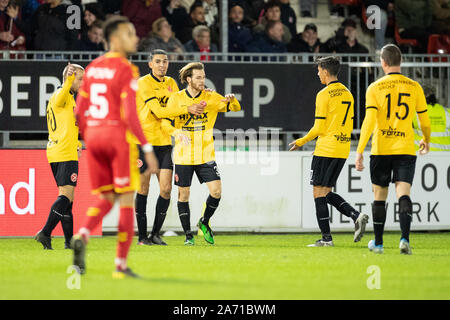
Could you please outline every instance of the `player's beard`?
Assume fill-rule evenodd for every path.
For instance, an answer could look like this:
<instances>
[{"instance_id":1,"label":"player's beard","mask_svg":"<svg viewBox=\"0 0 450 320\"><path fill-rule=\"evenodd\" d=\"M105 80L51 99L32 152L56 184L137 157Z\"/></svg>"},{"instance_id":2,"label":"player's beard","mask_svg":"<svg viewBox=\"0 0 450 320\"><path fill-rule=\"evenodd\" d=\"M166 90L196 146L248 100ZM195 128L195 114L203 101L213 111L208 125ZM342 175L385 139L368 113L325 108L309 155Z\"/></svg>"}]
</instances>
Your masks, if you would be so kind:
<instances>
[{"instance_id":1,"label":"player's beard","mask_svg":"<svg viewBox=\"0 0 450 320\"><path fill-rule=\"evenodd\" d=\"M200 92L200 91L204 90L204 86L205 87L204 83L198 84L192 83L192 88L195 89L195 90Z\"/></svg>"}]
</instances>

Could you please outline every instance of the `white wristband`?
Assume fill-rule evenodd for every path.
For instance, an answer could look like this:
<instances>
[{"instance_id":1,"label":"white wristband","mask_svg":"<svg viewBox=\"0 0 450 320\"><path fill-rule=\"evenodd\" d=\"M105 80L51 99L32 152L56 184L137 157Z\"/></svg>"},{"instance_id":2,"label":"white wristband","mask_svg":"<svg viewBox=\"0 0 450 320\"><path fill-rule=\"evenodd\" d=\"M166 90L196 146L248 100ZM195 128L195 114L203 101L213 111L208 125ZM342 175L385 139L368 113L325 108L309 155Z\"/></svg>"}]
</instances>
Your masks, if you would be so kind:
<instances>
[{"instance_id":1,"label":"white wristband","mask_svg":"<svg viewBox=\"0 0 450 320\"><path fill-rule=\"evenodd\" d=\"M144 153L148 153L153 151L153 149L152 145L147 143L148 144L146 144L142 146L142 150Z\"/></svg>"}]
</instances>

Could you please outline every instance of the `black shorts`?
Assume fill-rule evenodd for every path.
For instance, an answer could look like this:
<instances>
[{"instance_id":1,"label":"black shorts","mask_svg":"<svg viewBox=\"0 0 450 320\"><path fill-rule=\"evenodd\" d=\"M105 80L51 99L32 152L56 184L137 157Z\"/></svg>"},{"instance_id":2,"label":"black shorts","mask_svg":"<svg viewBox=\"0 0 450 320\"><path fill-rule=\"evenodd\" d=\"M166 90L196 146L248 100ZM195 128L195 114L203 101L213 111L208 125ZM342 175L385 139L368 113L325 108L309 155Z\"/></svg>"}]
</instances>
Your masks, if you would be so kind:
<instances>
[{"instance_id":1,"label":"black shorts","mask_svg":"<svg viewBox=\"0 0 450 320\"><path fill-rule=\"evenodd\" d=\"M385 187L389 186L390 181L394 183L398 181L406 182L412 185L415 171L416 156L412 155L370 155L370 172L372 185L373 184Z\"/></svg>"},{"instance_id":2,"label":"black shorts","mask_svg":"<svg viewBox=\"0 0 450 320\"><path fill-rule=\"evenodd\" d=\"M172 153L172 148L171 144L166 146L153 146L153 149L159 165L159 169L164 169L173 170ZM147 169L147 165L145 161L144 153L141 148L138 144L139 153L138 166L141 174L145 172Z\"/></svg>"},{"instance_id":3,"label":"black shorts","mask_svg":"<svg viewBox=\"0 0 450 320\"><path fill-rule=\"evenodd\" d=\"M220 180L220 176L217 165L215 161L212 161L207 163L199 165L175 165L175 174L174 178L175 182L175 185L182 187L187 187L191 186L194 171L197 176L200 183L211 182L211 181Z\"/></svg>"},{"instance_id":4,"label":"black shorts","mask_svg":"<svg viewBox=\"0 0 450 320\"><path fill-rule=\"evenodd\" d=\"M334 187L341 171L347 159L341 158L335 158L327 157L313 156L311 167L311 171L310 184L316 186L321 186Z\"/></svg>"},{"instance_id":5,"label":"black shorts","mask_svg":"<svg viewBox=\"0 0 450 320\"><path fill-rule=\"evenodd\" d=\"M56 182L57 186L65 186L67 185L76 186L78 177L78 161L66 161L64 162L56 162L50 163L54 178Z\"/></svg>"}]
</instances>

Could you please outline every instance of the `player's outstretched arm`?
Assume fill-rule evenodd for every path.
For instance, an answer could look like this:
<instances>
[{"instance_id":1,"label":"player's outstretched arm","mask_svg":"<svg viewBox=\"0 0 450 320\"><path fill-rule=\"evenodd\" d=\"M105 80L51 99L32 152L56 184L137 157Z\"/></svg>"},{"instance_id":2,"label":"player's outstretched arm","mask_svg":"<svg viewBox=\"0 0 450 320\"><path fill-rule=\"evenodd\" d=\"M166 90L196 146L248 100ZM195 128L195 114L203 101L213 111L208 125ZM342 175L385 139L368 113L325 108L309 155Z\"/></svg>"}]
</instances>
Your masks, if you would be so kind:
<instances>
[{"instance_id":1,"label":"player's outstretched arm","mask_svg":"<svg viewBox=\"0 0 450 320\"><path fill-rule=\"evenodd\" d=\"M167 118L171 118L176 117L183 114L191 113L195 115L200 115L204 112L204 107L199 104L194 104L190 106L180 106L175 98L174 99L170 98L169 99L166 107L162 107L156 98L155 98L148 101L150 110L160 119Z\"/></svg>"},{"instance_id":2,"label":"player's outstretched arm","mask_svg":"<svg viewBox=\"0 0 450 320\"><path fill-rule=\"evenodd\" d=\"M327 120L323 117L316 117L314 125L307 134L303 137L294 141L289 144L291 147L289 151L293 151L298 149L305 144L310 141L314 139L320 135L325 131L325 120Z\"/></svg>"},{"instance_id":3,"label":"player's outstretched arm","mask_svg":"<svg viewBox=\"0 0 450 320\"><path fill-rule=\"evenodd\" d=\"M228 112L233 111L231 112L236 112L241 110L241 106L239 102L236 98L234 94L228 94L220 100L218 113L219 112Z\"/></svg>"}]
</instances>

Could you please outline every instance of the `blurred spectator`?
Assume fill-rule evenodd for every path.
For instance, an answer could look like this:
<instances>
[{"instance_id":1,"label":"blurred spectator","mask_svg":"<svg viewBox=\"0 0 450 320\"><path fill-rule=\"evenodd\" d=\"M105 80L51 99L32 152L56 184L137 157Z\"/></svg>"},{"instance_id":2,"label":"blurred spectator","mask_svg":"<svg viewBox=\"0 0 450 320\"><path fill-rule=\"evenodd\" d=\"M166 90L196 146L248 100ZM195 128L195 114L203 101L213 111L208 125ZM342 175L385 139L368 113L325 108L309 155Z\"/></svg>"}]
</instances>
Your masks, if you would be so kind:
<instances>
[{"instance_id":1,"label":"blurred spectator","mask_svg":"<svg viewBox=\"0 0 450 320\"><path fill-rule=\"evenodd\" d=\"M317 53L321 52L321 43L319 37L318 39L317 27L315 24L311 23L306 25L303 32L296 35L288 45L288 52L298 52Z\"/></svg>"},{"instance_id":2,"label":"blurred spectator","mask_svg":"<svg viewBox=\"0 0 450 320\"><path fill-rule=\"evenodd\" d=\"M187 10L182 4L181 0L161 0L161 3L160 1L163 16L166 17L169 23L173 28L175 24L176 26L177 21L183 20L183 21L187 19L188 15Z\"/></svg>"},{"instance_id":3,"label":"blurred spectator","mask_svg":"<svg viewBox=\"0 0 450 320\"><path fill-rule=\"evenodd\" d=\"M19 6L11 1L7 0L0 0L0 50L25 50L25 35L18 29L14 20L19 16Z\"/></svg>"},{"instance_id":4,"label":"blurred spectator","mask_svg":"<svg viewBox=\"0 0 450 320\"><path fill-rule=\"evenodd\" d=\"M42 0L24 0L22 1L21 10L21 19L24 21L28 20L42 3L45 2Z\"/></svg>"},{"instance_id":5,"label":"blurred spectator","mask_svg":"<svg viewBox=\"0 0 450 320\"><path fill-rule=\"evenodd\" d=\"M185 44L185 48L187 52L196 52L207 53L218 52L217 46L213 43L211 41L210 31L208 27L204 25L198 25L193 29L192 34L193 39L189 41ZM200 57L200 61L211 60L211 56L203 55Z\"/></svg>"},{"instance_id":6,"label":"blurred spectator","mask_svg":"<svg viewBox=\"0 0 450 320\"><path fill-rule=\"evenodd\" d=\"M235 1L230 5L229 16L230 23L229 24L229 52L245 52L247 44L252 41L253 37L250 29L243 25L242 22L244 18L244 10L242 2Z\"/></svg>"},{"instance_id":7,"label":"blurred spectator","mask_svg":"<svg viewBox=\"0 0 450 320\"><path fill-rule=\"evenodd\" d=\"M263 33L266 31L266 27L269 21L275 22L280 21L281 23L281 6L279 2L275 0L271 0L266 3L264 14L264 16L261 20L259 24L254 27L253 30L256 33ZM291 41L292 37L291 33L288 27L282 23L282 27L284 31L282 41L287 44Z\"/></svg>"},{"instance_id":8,"label":"blurred spectator","mask_svg":"<svg viewBox=\"0 0 450 320\"><path fill-rule=\"evenodd\" d=\"M104 51L103 40L103 34L102 21L98 20L95 20L90 26L87 35L87 39L82 39L80 43L80 49L83 51Z\"/></svg>"},{"instance_id":9,"label":"blurred spectator","mask_svg":"<svg viewBox=\"0 0 450 320\"><path fill-rule=\"evenodd\" d=\"M297 20L295 12L291 6L290 5L289 0L279 0L281 4L281 22L288 27L291 35L295 35L297 34L296 23L297 25Z\"/></svg>"},{"instance_id":10,"label":"blurred spectator","mask_svg":"<svg viewBox=\"0 0 450 320\"><path fill-rule=\"evenodd\" d=\"M167 52L172 53L172 52L183 53L185 50L183 44L176 38L174 36L170 25L165 17L161 17L155 21L152 26L152 33L146 38L142 40L139 46L139 51L143 51L150 52L156 49L161 49Z\"/></svg>"},{"instance_id":11,"label":"blurred spectator","mask_svg":"<svg viewBox=\"0 0 450 320\"><path fill-rule=\"evenodd\" d=\"M394 8L394 0L364 0L364 4L367 10L372 5L378 6L380 9L380 28L376 28L374 31L375 37L375 47L377 51L381 51L381 49L386 43L385 39L386 31L388 23L388 12L392 12Z\"/></svg>"},{"instance_id":12,"label":"blurred spectator","mask_svg":"<svg viewBox=\"0 0 450 320\"><path fill-rule=\"evenodd\" d=\"M244 9L244 17L243 24L251 28L252 28L258 24L258 21L262 12L263 12L265 4L264 0L242 0L241 2Z\"/></svg>"},{"instance_id":13,"label":"blurred spectator","mask_svg":"<svg viewBox=\"0 0 450 320\"><path fill-rule=\"evenodd\" d=\"M248 44L246 52L274 53L283 53L287 52L286 44L282 42L284 30L283 25L280 21L269 21L266 26L266 33L257 35L253 41Z\"/></svg>"},{"instance_id":14,"label":"blurred spectator","mask_svg":"<svg viewBox=\"0 0 450 320\"><path fill-rule=\"evenodd\" d=\"M134 25L136 29L136 33L139 38L145 37L151 31L152 25L154 21L162 16L161 6L159 0L127 0L122 3L122 14L128 17L129 19Z\"/></svg>"},{"instance_id":15,"label":"blurred spectator","mask_svg":"<svg viewBox=\"0 0 450 320\"><path fill-rule=\"evenodd\" d=\"M177 38L184 44L191 40L192 40L192 32L194 28L199 25L206 25L205 16L205 11L201 3L197 2L194 2L189 11L189 15L182 16L182 10L177 14L181 14L175 20L175 16L172 21L172 26L175 32Z\"/></svg>"},{"instance_id":16,"label":"blurred spectator","mask_svg":"<svg viewBox=\"0 0 450 320\"><path fill-rule=\"evenodd\" d=\"M431 0L432 10L433 15L432 24L433 28L437 33L442 34L450 35L450 0Z\"/></svg>"},{"instance_id":17,"label":"blurred spectator","mask_svg":"<svg viewBox=\"0 0 450 320\"><path fill-rule=\"evenodd\" d=\"M365 53L369 53L369 50L364 46L360 44L357 40L357 35L356 22L351 19L347 19L343 22L345 41L340 43L336 48L336 53L359 53L363 54Z\"/></svg>"},{"instance_id":18,"label":"blurred spectator","mask_svg":"<svg viewBox=\"0 0 450 320\"><path fill-rule=\"evenodd\" d=\"M26 35L27 39L32 39L33 46L31 47L35 50L57 51L76 50L78 46L78 31L69 29L67 28L66 23L69 17L67 13L67 2L63 2L62 0L46 0L46 3L39 6L32 16L28 21L23 21L17 20L16 22L18 26Z\"/></svg>"},{"instance_id":19,"label":"blurred spectator","mask_svg":"<svg viewBox=\"0 0 450 320\"><path fill-rule=\"evenodd\" d=\"M86 41L88 40L88 32L93 23L97 20L101 20L101 21L105 20L105 15L103 11L103 9L100 4L96 3L89 3L85 5L83 21L84 22L82 26L81 33L81 40Z\"/></svg>"},{"instance_id":20,"label":"blurred spectator","mask_svg":"<svg viewBox=\"0 0 450 320\"><path fill-rule=\"evenodd\" d=\"M120 14L120 12L122 4L122 0L98 0L98 3L102 5L103 11L105 15L115 15ZM128 0L123 0L126 1Z\"/></svg>"},{"instance_id":21,"label":"blurred spectator","mask_svg":"<svg viewBox=\"0 0 450 320\"><path fill-rule=\"evenodd\" d=\"M418 40L419 44L419 51L423 53L427 51L428 37L432 34L431 30L432 18L432 9L429 0L395 0L395 14L397 27L401 38L412 39Z\"/></svg>"},{"instance_id":22,"label":"blurred spectator","mask_svg":"<svg viewBox=\"0 0 450 320\"><path fill-rule=\"evenodd\" d=\"M217 24L218 20L218 7L216 1L217 0L201 0L203 6L205 10L205 20L207 24L207 26L211 28L213 25Z\"/></svg>"}]
</instances>

